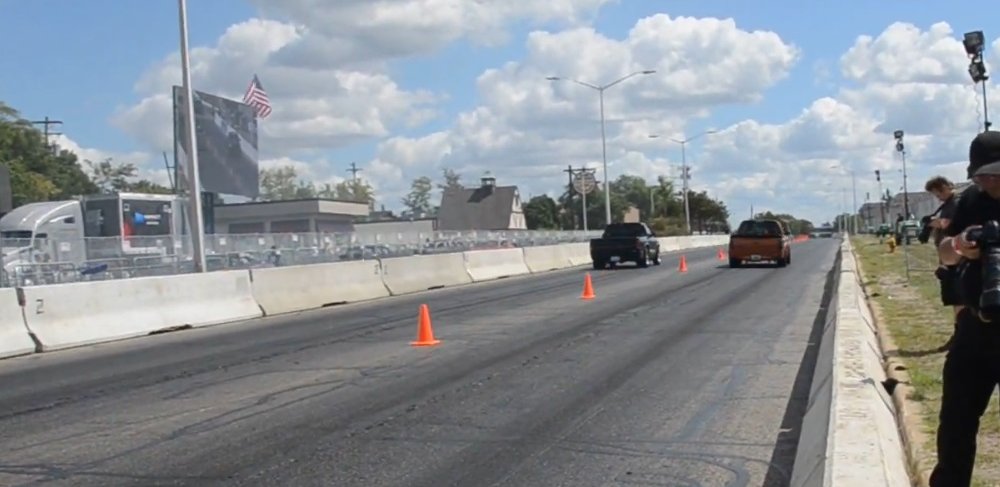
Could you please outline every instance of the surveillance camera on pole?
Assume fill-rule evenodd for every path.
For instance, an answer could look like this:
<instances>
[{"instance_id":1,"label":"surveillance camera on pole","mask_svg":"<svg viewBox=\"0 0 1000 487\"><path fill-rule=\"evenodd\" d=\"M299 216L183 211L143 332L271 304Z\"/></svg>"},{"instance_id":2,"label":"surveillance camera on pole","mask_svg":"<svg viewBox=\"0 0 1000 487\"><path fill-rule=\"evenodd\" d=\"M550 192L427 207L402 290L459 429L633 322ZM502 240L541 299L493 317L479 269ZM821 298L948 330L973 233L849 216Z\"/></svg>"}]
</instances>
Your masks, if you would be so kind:
<instances>
[{"instance_id":1,"label":"surveillance camera on pole","mask_svg":"<svg viewBox=\"0 0 1000 487\"><path fill-rule=\"evenodd\" d=\"M896 151L901 155L902 165L903 185L904 212L906 220L910 220L910 212L908 204L907 174L906 169L906 155L905 146L903 140L905 135L903 130L896 130L893 135L896 143L895 146Z\"/></svg>"},{"instance_id":2,"label":"surveillance camera on pole","mask_svg":"<svg viewBox=\"0 0 1000 487\"><path fill-rule=\"evenodd\" d=\"M970 60L968 71L971 78L974 84L981 84L983 100L983 127L984 131L989 130L991 126L988 116L988 109L986 83L989 79L984 62L983 57L985 46L985 37L983 31L975 31L964 34L963 43L966 53Z\"/></svg>"}]
</instances>

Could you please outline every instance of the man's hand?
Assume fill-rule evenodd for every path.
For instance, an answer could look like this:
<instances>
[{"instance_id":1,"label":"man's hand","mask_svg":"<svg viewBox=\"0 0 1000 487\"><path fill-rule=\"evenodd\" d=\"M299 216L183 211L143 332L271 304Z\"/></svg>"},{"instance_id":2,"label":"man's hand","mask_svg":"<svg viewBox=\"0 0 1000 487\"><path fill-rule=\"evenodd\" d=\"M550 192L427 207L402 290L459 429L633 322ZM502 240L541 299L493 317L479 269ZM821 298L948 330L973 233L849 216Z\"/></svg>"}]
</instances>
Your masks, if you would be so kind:
<instances>
[{"instance_id":1,"label":"man's hand","mask_svg":"<svg viewBox=\"0 0 1000 487\"><path fill-rule=\"evenodd\" d=\"M960 234L954 237L948 237L942 240L938 248L940 262L945 265L955 265L959 264L962 258L974 260L979 258L979 250L974 242L971 242L966 239L966 232L969 230L982 227L979 225L975 225L967 228Z\"/></svg>"},{"instance_id":2,"label":"man's hand","mask_svg":"<svg viewBox=\"0 0 1000 487\"><path fill-rule=\"evenodd\" d=\"M935 228L942 229L946 229L950 223L950 219L944 218L936 218L931 221L931 226Z\"/></svg>"}]
</instances>

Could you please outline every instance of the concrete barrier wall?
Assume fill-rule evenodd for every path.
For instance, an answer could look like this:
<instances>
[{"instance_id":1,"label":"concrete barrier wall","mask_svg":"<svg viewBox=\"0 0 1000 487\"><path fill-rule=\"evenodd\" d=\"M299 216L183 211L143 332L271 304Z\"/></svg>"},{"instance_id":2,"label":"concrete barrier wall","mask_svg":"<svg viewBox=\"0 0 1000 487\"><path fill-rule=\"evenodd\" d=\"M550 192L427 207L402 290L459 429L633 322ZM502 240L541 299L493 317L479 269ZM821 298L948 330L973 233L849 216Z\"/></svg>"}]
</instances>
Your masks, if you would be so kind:
<instances>
[{"instance_id":1,"label":"concrete barrier wall","mask_svg":"<svg viewBox=\"0 0 1000 487\"><path fill-rule=\"evenodd\" d=\"M34 343L25 324L21 307L18 301L16 288L0 289L0 358L3 358L33 353L36 348Z\"/></svg>"},{"instance_id":2,"label":"concrete barrier wall","mask_svg":"<svg viewBox=\"0 0 1000 487\"><path fill-rule=\"evenodd\" d=\"M478 282L506 277L521 275L530 273L524 259L523 249L519 248L503 249L472 251L463 252L466 267L473 281Z\"/></svg>"},{"instance_id":3,"label":"concrete barrier wall","mask_svg":"<svg viewBox=\"0 0 1000 487\"><path fill-rule=\"evenodd\" d=\"M403 257L377 260L181 275L30 287L22 288L27 300L23 318L13 289L0 289L0 358L36 350L31 331L44 351L128 338L184 325L199 326L318 308L332 304L362 301L450 286L591 264L588 242L547 246L475 251L460 253ZM724 236L669 237L659 239L664 252L715 245L729 238Z\"/></svg>"},{"instance_id":4,"label":"concrete barrier wall","mask_svg":"<svg viewBox=\"0 0 1000 487\"><path fill-rule=\"evenodd\" d=\"M329 305L369 300L389 296L389 291L383 281L381 262L377 260L366 260L323 264L255 269L251 271L253 295L256 301L267 315L271 315L315 309Z\"/></svg>"},{"instance_id":5,"label":"concrete barrier wall","mask_svg":"<svg viewBox=\"0 0 1000 487\"><path fill-rule=\"evenodd\" d=\"M472 283L472 279L466 267L463 253L447 253L449 254L423 255L391 258L382 260L382 281L392 295L400 295L423 291L430 289L460 285Z\"/></svg>"},{"instance_id":6,"label":"concrete barrier wall","mask_svg":"<svg viewBox=\"0 0 1000 487\"><path fill-rule=\"evenodd\" d=\"M904 450L893 403L882 383L886 376L872 318L867 306L849 240L845 239L841 246L841 263L835 302L830 304L835 316L824 332L806 415L804 419L791 482L791 486L839 486L843 485L896 486L910 485Z\"/></svg>"},{"instance_id":7,"label":"concrete barrier wall","mask_svg":"<svg viewBox=\"0 0 1000 487\"><path fill-rule=\"evenodd\" d=\"M573 266L572 262L565 246L559 245L549 245L545 246L523 247L523 258L527 267L532 273L536 273L567 268Z\"/></svg>"},{"instance_id":8,"label":"concrete barrier wall","mask_svg":"<svg viewBox=\"0 0 1000 487\"><path fill-rule=\"evenodd\" d=\"M250 275L248 271L220 271L201 274L192 274L26 287L22 290L25 296L24 322L33 332L45 351L139 336L155 331L185 326L195 327L259 317L263 315L251 292Z\"/></svg>"},{"instance_id":9,"label":"concrete barrier wall","mask_svg":"<svg viewBox=\"0 0 1000 487\"><path fill-rule=\"evenodd\" d=\"M591 259L589 243L571 243L569 244L564 244L566 252L572 266L583 266L592 264L592 259Z\"/></svg>"}]
</instances>

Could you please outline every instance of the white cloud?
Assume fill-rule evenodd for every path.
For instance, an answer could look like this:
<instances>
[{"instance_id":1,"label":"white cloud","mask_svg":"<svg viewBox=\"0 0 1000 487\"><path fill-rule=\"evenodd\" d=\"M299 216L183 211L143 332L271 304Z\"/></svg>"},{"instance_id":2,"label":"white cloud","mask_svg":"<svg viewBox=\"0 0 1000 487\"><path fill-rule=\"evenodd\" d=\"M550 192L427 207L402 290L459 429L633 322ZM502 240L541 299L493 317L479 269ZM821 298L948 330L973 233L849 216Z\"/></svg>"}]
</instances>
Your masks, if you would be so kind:
<instances>
[{"instance_id":1,"label":"white cloud","mask_svg":"<svg viewBox=\"0 0 1000 487\"><path fill-rule=\"evenodd\" d=\"M265 12L289 19L299 25L304 35L281 48L275 55L275 62L290 66L316 68L331 65L366 64L392 58L399 58L433 52L451 42L463 38L485 45L495 45L508 39L506 29L512 22L555 23L563 25L576 25L590 20L600 7L611 0L551 0L544 2L515 2L500 0L343 0L336 2L321 0L284 0L280 3L263 0L252 0Z\"/></svg>"},{"instance_id":2,"label":"white cloud","mask_svg":"<svg viewBox=\"0 0 1000 487\"><path fill-rule=\"evenodd\" d=\"M401 88L385 73L376 71L358 71L331 65L317 68L274 64L270 58L286 47L309 37L309 31L300 26L269 20L252 19L232 26L221 36L215 46L194 48L191 53L192 78L195 89L240 101L252 75L258 74L271 100L274 113L260 123L260 147L262 158L280 157L339 147L368 138L386 136L397 126L414 126L432 118L436 113L427 106L439 98L427 91L408 91ZM150 68L135 85L135 90L144 97L134 105L121 109L112 119L117 126L155 150L171 150L173 140L171 86L180 84L180 57L176 52Z\"/></svg>"},{"instance_id":3,"label":"white cloud","mask_svg":"<svg viewBox=\"0 0 1000 487\"><path fill-rule=\"evenodd\" d=\"M649 160L642 151L655 149L661 155L670 142L649 140L648 134L678 135L690 120L707 116L711 108L727 104L760 102L763 92L785 77L800 55L797 49L772 32L741 30L732 20L675 18L660 14L639 20L624 39L612 39L585 27L553 32L538 31L528 35L526 59L483 72L477 82L482 105L459 115L449 130L418 138L395 137L383 142L372 166L398 183L387 188L401 194L409 178L428 173L428 166L449 167L464 171L467 179L474 179L487 170L494 172L500 184L519 184L524 194L541 194L564 184L567 164L600 166L601 154L598 93L571 82L549 82L544 78L555 75L595 84L607 83L626 73L656 69L656 74L635 77L605 91L609 169L613 178L627 171L651 178L670 173L668 160ZM419 153L424 166L417 169L411 161Z\"/></svg>"},{"instance_id":4,"label":"white cloud","mask_svg":"<svg viewBox=\"0 0 1000 487\"><path fill-rule=\"evenodd\" d=\"M748 119L705 141L706 169L710 169L717 181L704 184L714 193L741 208L754 201L756 208L789 212L825 222L845 205L852 206L853 193L851 169L859 206L868 193L874 198L878 191L873 171L880 169L884 188L898 193L903 185L901 156L894 150L893 130L904 130L907 155L908 190L921 191L928 177L941 174L955 181L964 181L968 144L981 127L981 101L966 72L968 62L960 40L946 23L936 23L925 32L910 24L894 23L878 36L860 36L853 47L840 58L843 75L855 84L841 89L835 97L817 100L796 117L781 124L762 124ZM991 92L990 104L1000 102ZM769 195L765 187L774 189Z\"/></svg>"},{"instance_id":5,"label":"white cloud","mask_svg":"<svg viewBox=\"0 0 1000 487\"><path fill-rule=\"evenodd\" d=\"M234 25L213 46L196 48L191 55L196 88L239 100L251 74L259 74L274 103L274 115L261 123L262 167L291 164L304 176L320 182L340 180L334 167L323 158L329 150L372 138L383 138L364 173L378 189L379 202L394 208L415 176L438 177L443 167L459 170L469 183L489 169L502 184L518 184L524 195L550 193L564 184L566 165L601 167L601 149L597 92L569 81L547 82L547 75L604 84L630 72L651 69L657 74L632 78L606 91L607 158L612 178L627 172L653 180L658 175L676 175L681 151L669 138L694 135L708 125L716 108L734 104L766 106L766 92L783 81L802 54L775 32L742 30L734 20L656 15L638 20L624 38L611 38L588 27L588 20L609 0L555 0L548 2L502 2L498 0L343 0L335 6L320 0L290 0L279 3L254 0L271 19L254 19ZM839 79L829 60L813 60L814 80L832 95L816 99L783 123L742 120L687 146L695 190L705 189L728 203L737 220L754 208L790 212L823 222L839 210L855 172L859 203L875 189L873 170L881 169L886 188L896 191L901 184L900 161L893 148L892 130L906 130L910 190L921 190L924 180L935 173L962 180L968 143L981 123L981 102L966 73L968 63L959 36L946 22L923 28L896 22L882 32L860 36L839 60ZM487 70L475 80L479 104L455 116L446 127L420 136L393 136L400 128L416 128L439 115L434 106L445 94L403 89L393 79L387 63L393 59L432 53L457 39L492 45L505 40L512 23L541 26L523 40L525 57ZM169 88L180 79L176 53L151 67L134 86L143 99L117 113L115 123L156 150L169 149L172 137ZM992 41L988 63L1000 68L1000 41ZM991 86L990 105L1000 106L995 89Z\"/></svg>"},{"instance_id":6,"label":"white cloud","mask_svg":"<svg viewBox=\"0 0 1000 487\"><path fill-rule=\"evenodd\" d=\"M84 170L88 171L86 161L98 163L107 159L112 159L117 163L130 163L136 166L138 177L169 187L170 183L170 177L165 166L149 152L136 151L130 152L116 152L93 148L82 147L74 140L63 133L53 138L54 143L64 150L74 153Z\"/></svg>"}]
</instances>

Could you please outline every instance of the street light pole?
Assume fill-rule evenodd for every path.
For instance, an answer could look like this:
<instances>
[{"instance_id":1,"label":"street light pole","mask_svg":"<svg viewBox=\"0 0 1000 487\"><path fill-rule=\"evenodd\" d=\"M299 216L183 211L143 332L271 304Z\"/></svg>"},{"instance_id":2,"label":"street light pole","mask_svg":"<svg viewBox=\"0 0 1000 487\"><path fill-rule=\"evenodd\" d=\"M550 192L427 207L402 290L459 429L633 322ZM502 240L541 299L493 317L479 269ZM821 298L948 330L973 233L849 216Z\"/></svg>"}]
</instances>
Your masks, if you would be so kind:
<instances>
[{"instance_id":1,"label":"street light pole","mask_svg":"<svg viewBox=\"0 0 1000 487\"><path fill-rule=\"evenodd\" d=\"M185 134L188 144L188 195L191 212L190 223L190 228L192 239L193 260L195 272L206 272L205 252L203 243L204 229L201 194L201 189L193 97L193 90L191 80L188 38L188 29L186 0L178 0L180 35L180 48L183 89L185 101Z\"/></svg>"},{"instance_id":2,"label":"street light pole","mask_svg":"<svg viewBox=\"0 0 1000 487\"><path fill-rule=\"evenodd\" d=\"M610 189L609 184L610 179L607 166L606 145L605 111L604 104L604 92L609 88L635 76L654 74L656 70L645 70L634 72L603 85L596 85L583 81L555 76L550 76L546 78L549 81L569 81L595 90L599 92L600 110L601 138L602 146L602 158L604 182L604 193L606 216L606 225L611 223Z\"/></svg>"},{"instance_id":3,"label":"street light pole","mask_svg":"<svg viewBox=\"0 0 1000 487\"><path fill-rule=\"evenodd\" d=\"M708 130L694 136L680 140L671 138L670 140L681 145L682 159L681 177L682 181L682 195L685 214L685 225L687 234L691 235L692 231L690 218L689 197L688 199L690 173L689 168L686 162L686 144L700 137L717 133L717 130ZM648 138L659 138L659 135L651 134Z\"/></svg>"},{"instance_id":4,"label":"street light pole","mask_svg":"<svg viewBox=\"0 0 1000 487\"><path fill-rule=\"evenodd\" d=\"M852 218L854 230L854 234L857 235L858 233L858 224L859 210L857 204L856 179L855 172L852 168L850 171L851 175L852 189Z\"/></svg>"}]
</instances>

